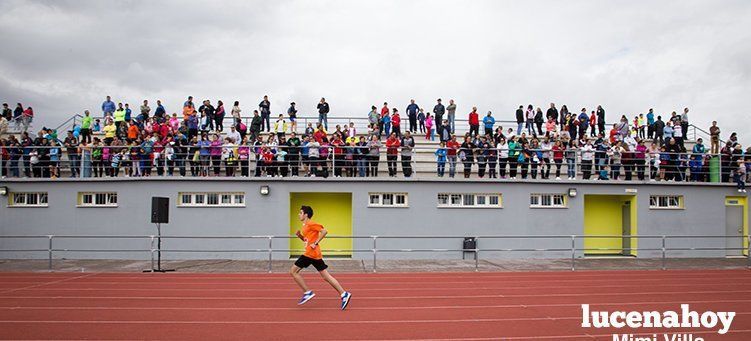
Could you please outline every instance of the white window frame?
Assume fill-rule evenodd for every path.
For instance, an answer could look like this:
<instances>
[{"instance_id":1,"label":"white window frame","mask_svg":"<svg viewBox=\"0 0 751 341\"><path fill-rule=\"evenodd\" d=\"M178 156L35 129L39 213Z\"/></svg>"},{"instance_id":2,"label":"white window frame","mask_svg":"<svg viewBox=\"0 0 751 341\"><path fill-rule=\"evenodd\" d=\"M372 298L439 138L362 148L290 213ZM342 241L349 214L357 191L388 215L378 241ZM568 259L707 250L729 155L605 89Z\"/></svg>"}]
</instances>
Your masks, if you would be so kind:
<instances>
[{"instance_id":1,"label":"white window frame","mask_svg":"<svg viewBox=\"0 0 751 341\"><path fill-rule=\"evenodd\" d=\"M489 208L494 209L503 208L503 198L502 193L437 193L437 208ZM497 204L490 204L491 200L494 196L497 200ZM480 200L484 202L484 204L479 204Z\"/></svg>"},{"instance_id":2,"label":"white window frame","mask_svg":"<svg viewBox=\"0 0 751 341\"><path fill-rule=\"evenodd\" d=\"M685 209L684 200L684 195L649 195L649 208L655 210L681 210ZM672 198L675 202L670 202Z\"/></svg>"},{"instance_id":3,"label":"white window frame","mask_svg":"<svg viewBox=\"0 0 751 341\"><path fill-rule=\"evenodd\" d=\"M11 192L8 196L8 207L48 207L49 198L48 197L48 192ZM33 197L36 204L27 204L29 198L31 198ZM16 197L23 198L23 202L19 203Z\"/></svg>"},{"instance_id":4,"label":"white window frame","mask_svg":"<svg viewBox=\"0 0 751 341\"><path fill-rule=\"evenodd\" d=\"M179 192L177 196L177 207L207 207L211 208L218 207L246 207L246 201L245 192ZM209 204L210 200L216 204ZM187 198L191 202L185 202ZM217 200L213 201L214 196Z\"/></svg>"},{"instance_id":5,"label":"white window frame","mask_svg":"<svg viewBox=\"0 0 751 341\"><path fill-rule=\"evenodd\" d=\"M77 199L77 207L87 207L85 208L94 207L118 207L118 197L117 192L78 192ZM92 198L90 203L85 202L88 195ZM102 203L97 203L97 199L102 199L105 201Z\"/></svg>"},{"instance_id":6,"label":"white window frame","mask_svg":"<svg viewBox=\"0 0 751 341\"><path fill-rule=\"evenodd\" d=\"M408 208L409 206L408 193L404 192L369 192L368 195L368 207L383 208ZM397 203L397 198L399 197L403 198L403 203Z\"/></svg>"},{"instance_id":7,"label":"white window frame","mask_svg":"<svg viewBox=\"0 0 751 341\"><path fill-rule=\"evenodd\" d=\"M530 208L548 208L563 209L568 208L568 200L566 194L554 193L531 193L529 202ZM558 200L561 203L557 203Z\"/></svg>"}]
</instances>

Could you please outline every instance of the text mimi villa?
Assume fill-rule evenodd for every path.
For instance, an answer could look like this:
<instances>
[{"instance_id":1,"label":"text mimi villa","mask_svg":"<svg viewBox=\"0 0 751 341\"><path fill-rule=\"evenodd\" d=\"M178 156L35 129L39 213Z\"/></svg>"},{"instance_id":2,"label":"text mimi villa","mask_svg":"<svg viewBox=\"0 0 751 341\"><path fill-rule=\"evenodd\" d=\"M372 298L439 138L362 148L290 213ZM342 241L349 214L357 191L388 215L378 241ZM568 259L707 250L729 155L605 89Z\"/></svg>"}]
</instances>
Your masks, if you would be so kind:
<instances>
[{"instance_id":1,"label":"text mimi villa","mask_svg":"<svg viewBox=\"0 0 751 341\"><path fill-rule=\"evenodd\" d=\"M694 337L690 331L675 333L668 332L658 337L657 333L648 336L643 334L651 333L645 328L654 328L667 329L680 328L684 329L693 328L716 329L718 334L725 334L729 331L736 312L715 312L711 311L699 312L691 310L690 304L680 304L680 311L612 311L591 311L589 304L582 304L582 320L581 327L586 328L613 328L618 329L626 327L632 328L641 335L627 334L613 334L613 341L705 341L700 337Z\"/></svg>"}]
</instances>

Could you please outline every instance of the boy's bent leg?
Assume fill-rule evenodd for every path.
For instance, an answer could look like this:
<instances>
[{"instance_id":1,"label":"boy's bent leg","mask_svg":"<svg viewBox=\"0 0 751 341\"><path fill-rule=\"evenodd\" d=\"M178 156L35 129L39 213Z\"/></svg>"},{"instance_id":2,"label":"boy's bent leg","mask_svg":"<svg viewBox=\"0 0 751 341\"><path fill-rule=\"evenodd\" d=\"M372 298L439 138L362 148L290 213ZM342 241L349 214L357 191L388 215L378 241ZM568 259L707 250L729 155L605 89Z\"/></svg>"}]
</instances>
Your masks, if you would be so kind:
<instances>
[{"instance_id":1,"label":"boy's bent leg","mask_svg":"<svg viewBox=\"0 0 751 341\"><path fill-rule=\"evenodd\" d=\"M293 264L290 270L290 274L298 285L304 292L308 292L309 290L300 272L303 269Z\"/></svg>"},{"instance_id":2,"label":"boy's bent leg","mask_svg":"<svg viewBox=\"0 0 751 341\"><path fill-rule=\"evenodd\" d=\"M344 293L345 291L340 284L326 269L319 271L319 273L325 281L329 283L340 295Z\"/></svg>"}]
</instances>

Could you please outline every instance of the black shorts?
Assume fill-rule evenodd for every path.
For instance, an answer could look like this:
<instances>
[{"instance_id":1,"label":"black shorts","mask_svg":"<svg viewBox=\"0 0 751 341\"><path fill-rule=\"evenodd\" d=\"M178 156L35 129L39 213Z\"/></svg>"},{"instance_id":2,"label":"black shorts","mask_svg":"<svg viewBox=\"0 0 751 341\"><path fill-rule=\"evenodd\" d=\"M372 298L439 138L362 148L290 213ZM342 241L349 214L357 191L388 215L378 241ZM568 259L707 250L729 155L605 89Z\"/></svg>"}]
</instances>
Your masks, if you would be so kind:
<instances>
[{"instance_id":1,"label":"black shorts","mask_svg":"<svg viewBox=\"0 0 751 341\"><path fill-rule=\"evenodd\" d=\"M322 259L313 259L302 255L295 261L294 265L300 268L306 268L312 264L316 269L319 272L324 270L328 268L328 267Z\"/></svg>"}]
</instances>

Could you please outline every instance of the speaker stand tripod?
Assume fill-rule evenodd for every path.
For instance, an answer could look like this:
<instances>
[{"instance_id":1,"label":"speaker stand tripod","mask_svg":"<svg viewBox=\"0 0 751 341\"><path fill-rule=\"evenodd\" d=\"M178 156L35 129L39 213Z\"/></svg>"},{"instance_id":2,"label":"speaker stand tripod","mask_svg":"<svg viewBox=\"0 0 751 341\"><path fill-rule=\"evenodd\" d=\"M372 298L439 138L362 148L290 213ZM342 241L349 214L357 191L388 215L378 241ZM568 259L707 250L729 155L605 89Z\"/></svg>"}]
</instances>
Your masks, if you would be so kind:
<instances>
[{"instance_id":1,"label":"speaker stand tripod","mask_svg":"<svg viewBox=\"0 0 751 341\"><path fill-rule=\"evenodd\" d=\"M161 264L161 228L160 223L156 223L157 229L157 266L155 269L153 266L153 257L152 260L152 269L144 270L142 271L145 272L160 272L162 273L175 271L175 269L162 269Z\"/></svg>"}]
</instances>

